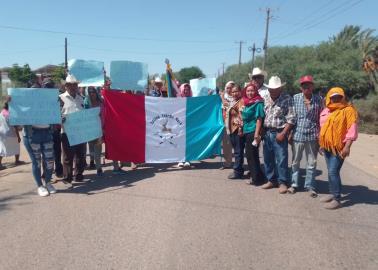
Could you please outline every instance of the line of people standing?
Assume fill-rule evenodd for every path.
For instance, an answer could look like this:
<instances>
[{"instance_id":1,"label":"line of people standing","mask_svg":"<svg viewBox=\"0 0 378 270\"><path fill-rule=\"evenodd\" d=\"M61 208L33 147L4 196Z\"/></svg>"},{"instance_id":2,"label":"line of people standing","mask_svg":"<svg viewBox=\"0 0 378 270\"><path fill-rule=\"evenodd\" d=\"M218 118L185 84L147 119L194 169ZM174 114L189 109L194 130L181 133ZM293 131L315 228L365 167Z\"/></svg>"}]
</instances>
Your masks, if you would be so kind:
<instances>
[{"instance_id":1,"label":"line of people standing","mask_svg":"<svg viewBox=\"0 0 378 270\"><path fill-rule=\"evenodd\" d=\"M283 91L284 84L278 76L272 76L267 84L263 84L267 73L256 67L250 75L251 81L242 89L232 81L228 81L222 94L223 114L226 131L223 138L223 155L225 160L222 169L231 168L232 160L232 148L234 153L233 171L227 178L232 179L244 179L244 157L246 157L249 173L248 184L259 185L264 189L269 189L277 187L280 194L289 193L294 194L299 188L299 181L300 163L304 153L306 160L306 173L304 187L311 197L317 197L315 181L317 160L317 153L324 154L327 164L330 195L322 197L320 201L325 203L324 208L329 209L335 209L341 207L341 183L340 172L344 159L349 155L351 145L357 138L357 112L353 106L347 102L343 89L338 87L331 88L327 94L325 103L322 97L314 93L314 82L312 76L308 75L300 78L301 92L292 97ZM264 170L261 169L259 157L259 145L263 141L263 150ZM291 175L288 163L289 156L288 149L291 143L292 154Z\"/></svg>"}]
</instances>

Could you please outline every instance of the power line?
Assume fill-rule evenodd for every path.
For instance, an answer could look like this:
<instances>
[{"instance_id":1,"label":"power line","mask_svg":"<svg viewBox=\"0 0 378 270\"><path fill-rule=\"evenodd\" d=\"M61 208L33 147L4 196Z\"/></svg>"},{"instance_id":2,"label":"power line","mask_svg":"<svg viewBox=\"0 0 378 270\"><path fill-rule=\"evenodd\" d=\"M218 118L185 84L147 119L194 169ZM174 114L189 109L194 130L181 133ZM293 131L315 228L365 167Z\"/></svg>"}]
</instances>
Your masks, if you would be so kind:
<instances>
[{"instance_id":1,"label":"power line","mask_svg":"<svg viewBox=\"0 0 378 270\"><path fill-rule=\"evenodd\" d=\"M91 47L74 45L70 43L69 44L70 47L86 49L100 51L109 52L122 53L126 53L144 55L163 55L172 54L176 55L197 54L206 54L217 53L234 51L235 49L236 48L231 48L219 50L200 51L184 52L185 51L179 52L170 51L168 52L152 52L132 51L119 50L109 49L97 48Z\"/></svg>"},{"instance_id":2,"label":"power line","mask_svg":"<svg viewBox=\"0 0 378 270\"><path fill-rule=\"evenodd\" d=\"M37 32L53 34L58 34L76 36L84 36L97 38L114 39L134 40L139 41L145 41L166 42L189 43L202 43L206 44L223 43L229 43L232 41L228 40L207 41L203 40L190 40L168 39L163 39L145 38L130 36L118 36L102 35L90 33L71 32L59 31L49 30L45 29L41 29L21 27L6 25L0 25L0 28L13 30L33 32Z\"/></svg>"},{"instance_id":3,"label":"power line","mask_svg":"<svg viewBox=\"0 0 378 270\"><path fill-rule=\"evenodd\" d=\"M0 50L0 55L13 54L18 53L16 54L21 53L26 53L38 51L42 51L51 49L62 48L63 46L64 45L60 45L58 46L53 46L40 48L28 49L23 50L9 51L6 52L4 51L1 52Z\"/></svg>"},{"instance_id":4,"label":"power line","mask_svg":"<svg viewBox=\"0 0 378 270\"><path fill-rule=\"evenodd\" d=\"M355 2L352 2L348 0L349 1L343 2L343 3L321 15L320 17L323 17L329 15L328 17L322 20L311 20L305 24L296 28L292 31L291 31L286 34L276 37L271 40L274 40L283 39L293 35L295 35L304 31L307 30L311 29L335 17L334 16L334 15L343 13L356 5L364 1L365 0L359 0Z\"/></svg>"}]
</instances>

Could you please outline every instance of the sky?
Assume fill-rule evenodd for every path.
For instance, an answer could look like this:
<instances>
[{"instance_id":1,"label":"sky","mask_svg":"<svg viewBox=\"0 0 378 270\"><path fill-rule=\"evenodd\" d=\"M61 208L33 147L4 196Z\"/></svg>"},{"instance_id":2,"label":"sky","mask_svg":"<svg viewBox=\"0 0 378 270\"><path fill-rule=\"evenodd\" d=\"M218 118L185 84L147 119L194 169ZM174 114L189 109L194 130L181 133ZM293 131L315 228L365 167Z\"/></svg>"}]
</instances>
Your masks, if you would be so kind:
<instances>
[{"instance_id":1,"label":"sky","mask_svg":"<svg viewBox=\"0 0 378 270\"><path fill-rule=\"evenodd\" d=\"M262 48L265 32L266 8L272 9L269 31L268 46L305 45L315 45L338 33L346 25L358 25L364 28L378 29L376 14L378 7L378 0L319 0L315 1L305 0L219 0L215 1L197 0L178 1L164 0L157 1L147 0L140 1L132 0L81 1L77 0L54 1L50 0L0 0L0 67L11 66L16 63L20 65L29 64L32 69L49 64L59 64L64 62L64 37L68 38L68 58L103 61L108 72L111 60L124 60L144 62L148 64L150 74L165 72L164 58L170 59L173 70L177 71L183 67L198 66L203 70L207 77L215 77L222 69L222 62L227 66L237 64L239 59L239 41L243 41L242 52L242 63L251 60L251 53L248 49L254 42L258 48Z\"/></svg>"}]
</instances>

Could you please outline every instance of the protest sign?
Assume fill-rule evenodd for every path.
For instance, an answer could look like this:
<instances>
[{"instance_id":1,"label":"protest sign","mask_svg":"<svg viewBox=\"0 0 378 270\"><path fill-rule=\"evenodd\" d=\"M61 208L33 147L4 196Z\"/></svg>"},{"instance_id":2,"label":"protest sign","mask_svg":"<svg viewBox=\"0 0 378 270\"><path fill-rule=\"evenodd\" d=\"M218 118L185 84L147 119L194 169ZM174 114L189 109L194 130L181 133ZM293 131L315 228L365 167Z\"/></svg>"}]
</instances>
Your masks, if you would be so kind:
<instances>
[{"instance_id":1,"label":"protest sign","mask_svg":"<svg viewBox=\"0 0 378 270\"><path fill-rule=\"evenodd\" d=\"M210 94L215 94L216 86L216 78L202 78L200 79L194 79L190 80L190 85L192 90L193 96L193 97L200 96L206 96Z\"/></svg>"},{"instance_id":2,"label":"protest sign","mask_svg":"<svg viewBox=\"0 0 378 270\"><path fill-rule=\"evenodd\" d=\"M112 89L125 90L132 90L143 91L147 88L148 74L148 68L147 64L139 62L125 61L112 61L110 67L110 76L112 84Z\"/></svg>"},{"instance_id":3,"label":"protest sign","mask_svg":"<svg viewBox=\"0 0 378 270\"><path fill-rule=\"evenodd\" d=\"M9 88L8 93L11 97L11 102L9 103L10 121L10 125L36 125L59 124L61 123L60 106L58 97L59 93L58 89L27 88Z\"/></svg>"},{"instance_id":4,"label":"protest sign","mask_svg":"<svg viewBox=\"0 0 378 270\"><path fill-rule=\"evenodd\" d=\"M76 79L80 81L79 85L80 87L95 86L102 86L104 83L104 62L89 60L72 59L68 61L68 65L69 73L75 76Z\"/></svg>"},{"instance_id":5,"label":"protest sign","mask_svg":"<svg viewBox=\"0 0 378 270\"><path fill-rule=\"evenodd\" d=\"M66 115L66 118L63 124L64 126L64 130L67 135L69 142L70 146L76 145L96 139L102 137L102 129L100 117L100 107L95 108L87 109L72 113Z\"/></svg>"}]
</instances>

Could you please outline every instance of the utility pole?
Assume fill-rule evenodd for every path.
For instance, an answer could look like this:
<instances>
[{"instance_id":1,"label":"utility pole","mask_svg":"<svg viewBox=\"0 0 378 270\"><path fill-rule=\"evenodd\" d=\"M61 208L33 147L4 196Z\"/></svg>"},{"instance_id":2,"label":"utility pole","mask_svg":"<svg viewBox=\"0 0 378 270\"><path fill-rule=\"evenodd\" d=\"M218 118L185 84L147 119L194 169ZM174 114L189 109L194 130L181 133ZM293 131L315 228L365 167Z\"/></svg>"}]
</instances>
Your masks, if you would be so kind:
<instances>
[{"instance_id":1,"label":"utility pole","mask_svg":"<svg viewBox=\"0 0 378 270\"><path fill-rule=\"evenodd\" d=\"M260 48L256 48L255 43L253 43L253 46L248 48L249 51L252 51L252 58L251 71L252 73L254 66L255 56L255 52L260 53L261 51L261 49Z\"/></svg>"},{"instance_id":2,"label":"utility pole","mask_svg":"<svg viewBox=\"0 0 378 270\"><path fill-rule=\"evenodd\" d=\"M269 24L270 19L272 19L272 16L270 16L271 9L269 8L266 9L267 14L266 19L266 29L263 49L264 51L264 55L263 60L262 69L265 70L265 67L267 59L268 40Z\"/></svg>"},{"instance_id":3,"label":"utility pole","mask_svg":"<svg viewBox=\"0 0 378 270\"><path fill-rule=\"evenodd\" d=\"M64 65L65 69L65 72L68 73L68 66L67 51L67 38L65 38L65 67Z\"/></svg>"},{"instance_id":4,"label":"utility pole","mask_svg":"<svg viewBox=\"0 0 378 270\"><path fill-rule=\"evenodd\" d=\"M224 86L225 82L224 78L225 68L225 64L227 63L223 62L222 65L222 89Z\"/></svg>"},{"instance_id":5,"label":"utility pole","mask_svg":"<svg viewBox=\"0 0 378 270\"><path fill-rule=\"evenodd\" d=\"M239 67L241 64L241 59L242 45L243 43L244 45L245 41L239 41L234 43L239 43Z\"/></svg>"}]
</instances>

